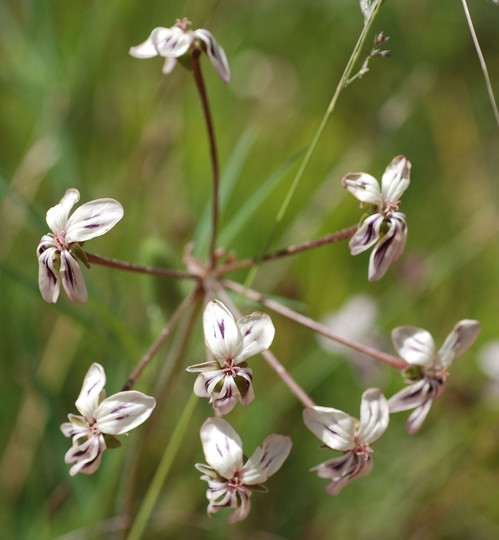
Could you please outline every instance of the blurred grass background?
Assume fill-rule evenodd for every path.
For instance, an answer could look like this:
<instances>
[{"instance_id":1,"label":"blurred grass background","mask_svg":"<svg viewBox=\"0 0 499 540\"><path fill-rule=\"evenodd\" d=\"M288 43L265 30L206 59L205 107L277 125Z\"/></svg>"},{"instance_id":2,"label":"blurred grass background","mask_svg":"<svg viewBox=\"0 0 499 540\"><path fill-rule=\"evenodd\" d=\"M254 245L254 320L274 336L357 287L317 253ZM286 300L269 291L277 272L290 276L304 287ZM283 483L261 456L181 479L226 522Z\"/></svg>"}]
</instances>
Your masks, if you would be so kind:
<instances>
[{"instance_id":1,"label":"blurred grass background","mask_svg":"<svg viewBox=\"0 0 499 540\"><path fill-rule=\"evenodd\" d=\"M1 248L0 509L1 537L11 540L121 538L128 518L137 511L195 379L182 368L205 359L199 320L179 371L150 422L133 432L120 451L106 452L97 474L70 478L63 458L70 442L58 431L77 396L90 362L101 362L108 375L107 393L117 392L187 290L189 285L95 267L85 275L91 299L84 305L72 305L62 293L57 305L45 305L38 292L35 248L46 231L45 213L71 186L80 189L81 201L113 196L123 204L126 216L107 236L92 241L87 250L132 262L182 267L182 249L194 236L197 254L203 256L208 226L201 219L211 192L210 163L202 115L190 74L179 66L169 77L161 75L162 59L138 60L127 55L129 47L143 42L155 26L171 26L177 17L188 16L195 27L209 28L226 50L234 77L226 88L204 58L203 67L214 116L227 200L221 218L220 244L244 257L260 253L306 146L311 142L363 24L357 1L349 0L203 0L139 1L127 0L5 0L0 5L0 192ZM264 266L258 274L253 288L292 299L295 307L320 320L337 311L356 293L371 295L378 305L374 336L391 353L389 334L394 325L411 324L429 329L439 345L458 319L477 318L484 328L472 351L456 361L445 393L436 403L420 433L409 438L404 429L407 413L394 414L388 431L374 446L374 471L333 498L324 494L325 482L307 470L330 456L301 422L301 406L260 357L251 360L257 399L249 407L237 407L227 418L242 436L247 455L271 432L286 433L293 438L294 448L282 471L268 482L269 494L255 494L249 519L229 528L226 511L207 519L205 488L192 464L204 460L197 430L213 409L202 400L145 535L147 539L312 539L490 539L499 537L499 407L478 364L481 347L498 336L498 132L460 2L448 0L386 1L373 28L390 36L391 58L372 60L370 73L345 90L273 244L278 248L350 226L360 218L357 201L342 190L339 179L349 171L367 171L379 178L394 155L406 154L413 164L412 180L401 207L410 225L406 253L379 283L367 283L368 254L352 258L345 243ZM389 396L401 387L400 375L386 368L360 376L344 353L326 351L308 331L273 315L277 333L272 349L318 404L340 408L357 417L362 390L377 384ZM470 0L470 8L494 86L499 89L498 7L488 0ZM155 395L181 343L181 333L164 348L135 388ZM251 214L248 200L260 190L265 193Z\"/></svg>"}]
</instances>

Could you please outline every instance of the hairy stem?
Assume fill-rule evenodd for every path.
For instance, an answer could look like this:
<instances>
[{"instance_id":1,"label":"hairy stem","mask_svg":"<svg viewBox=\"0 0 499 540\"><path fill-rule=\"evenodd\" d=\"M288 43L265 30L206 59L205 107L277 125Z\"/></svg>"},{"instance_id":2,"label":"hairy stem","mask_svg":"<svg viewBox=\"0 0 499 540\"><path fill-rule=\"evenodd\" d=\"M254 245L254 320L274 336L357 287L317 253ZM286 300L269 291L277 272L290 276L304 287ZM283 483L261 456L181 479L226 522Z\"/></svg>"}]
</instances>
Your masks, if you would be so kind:
<instances>
[{"instance_id":1,"label":"hairy stem","mask_svg":"<svg viewBox=\"0 0 499 540\"><path fill-rule=\"evenodd\" d=\"M243 293L249 298L254 300L280 314L322 335L376 359L400 370L406 369L410 366L400 358L380 351L344 337L312 319L301 314L272 300L268 299L260 293L250 289L245 288L241 285L235 282L228 280L223 280L222 285L238 293Z\"/></svg>"},{"instance_id":2,"label":"hairy stem","mask_svg":"<svg viewBox=\"0 0 499 540\"><path fill-rule=\"evenodd\" d=\"M192 53L192 61L193 73L199 93L205 118L209 142L212 167L213 188L212 211L212 233L210 243L210 267L214 269L216 262L216 253L215 253L218 224L219 202L219 173L218 158L214 128L206 91L199 61L200 51L196 49Z\"/></svg>"},{"instance_id":3,"label":"hairy stem","mask_svg":"<svg viewBox=\"0 0 499 540\"><path fill-rule=\"evenodd\" d=\"M269 364L283 381L290 389L295 396L300 400L305 407L311 407L315 405L313 401L278 360L273 353L268 350L262 353L262 356L266 359ZM225 303L229 306L230 310L236 314L238 318L242 317L240 312L222 287L217 287L217 291Z\"/></svg>"},{"instance_id":4,"label":"hairy stem","mask_svg":"<svg viewBox=\"0 0 499 540\"><path fill-rule=\"evenodd\" d=\"M198 277L189 272L180 271L166 268L162 268L140 265L116 260L85 252L88 262L99 265L126 271L173 278L195 278Z\"/></svg>"},{"instance_id":5,"label":"hairy stem","mask_svg":"<svg viewBox=\"0 0 499 540\"><path fill-rule=\"evenodd\" d=\"M273 261L278 259L322 246L341 241L352 237L358 229L358 224L328 235L296 245L293 245L264 255L260 258L251 258L226 264L221 266L217 269L217 274L222 275L229 272L249 267L261 262Z\"/></svg>"}]
</instances>

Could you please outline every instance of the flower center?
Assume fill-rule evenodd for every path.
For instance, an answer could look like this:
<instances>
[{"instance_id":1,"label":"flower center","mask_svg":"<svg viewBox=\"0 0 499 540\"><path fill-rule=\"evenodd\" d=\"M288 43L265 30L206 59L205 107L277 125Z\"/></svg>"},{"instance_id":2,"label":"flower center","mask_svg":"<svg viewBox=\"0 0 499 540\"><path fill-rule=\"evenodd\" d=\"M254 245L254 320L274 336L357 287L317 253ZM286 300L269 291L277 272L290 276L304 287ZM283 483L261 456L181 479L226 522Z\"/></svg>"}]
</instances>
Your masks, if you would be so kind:
<instances>
[{"instance_id":1,"label":"flower center","mask_svg":"<svg viewBox=\"0 0 499 540\"><path fill-rule=\"evenodd\" d=\"M191 21L188 18L184 17L185 18L179 19L177 17L175 25L181 28L184 32L187 32L187 26L188 26L192 25Z\"/></svg>"},{"instance_id":2,"label":"flower center","mask_svg":"<svg viewBox=\"0 0 499 540\"><path fill-rule=\"evenodd\" d=\"M230 358L227 362L224 368L223 369L224 374L227 376L231 376L235 378L238 374L240 370L240 366L234 365L234 359Z\"/></svg>"},{"instance_id":3,"label":"flower center","mask_svg":"<svg viewBox=\"0 0 499 540\"><path fill-rule=\"evenodd\" d=\"M401 200L394 201L386 200L385 203L385 216L387 216L391 214L394 210L398 211L399 209L399 205L401 202Z\"/></svg>"},{"instance_id":4,"label":"flower center","mask_svg":"<svg viewBox=\"0 0 499 540\"><path fill-rule=\"evenodd\" d=\"M368 443L361 443L358 439L358 437L355 437L354 440L355 447L353 450L356 455L361 456L367 458L373 453L373 450L370 448Z\"/></svg>"},{"instance_id":5,"label":"flower center","mask_svg":"<svg viewBox=\"0 0 499 540\"><path fill-rule=\"evenodd\" d=\"M235 491L239 490L244 484L243 484L242 480L239 475L241 473L237 472L231 480L227 481L227 485L228 489Z\"/></svg>"}]
</instances>

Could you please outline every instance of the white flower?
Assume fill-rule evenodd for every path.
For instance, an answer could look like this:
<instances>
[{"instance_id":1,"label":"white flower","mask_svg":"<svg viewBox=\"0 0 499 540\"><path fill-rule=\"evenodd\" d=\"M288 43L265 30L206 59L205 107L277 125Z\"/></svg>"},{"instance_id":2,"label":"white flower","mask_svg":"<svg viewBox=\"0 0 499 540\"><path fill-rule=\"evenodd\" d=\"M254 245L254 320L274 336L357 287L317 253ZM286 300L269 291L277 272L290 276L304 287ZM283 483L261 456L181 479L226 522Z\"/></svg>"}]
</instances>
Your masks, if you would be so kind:
<instances>
[{"instance_id":1,"label":"white flower","mask_svg":"<svg viewBox=\"0 0 499 540\"><path fill-rule=\"evenodd\" d=\"M407 431L412 434L419 430L429 411L432 404L442 392L447 378L447 369L456 357L464 353L475 341L481 328L479 322L474 320L460 320L447 337L439 351L435 355L435 345L431 334L426 330L410 326L404 326L396 328L392 331L392 340L395 348L402 359L412 366L405 373L407 382L412 383L389 399L390 412L396 412L411 409L415 409L409 417L406 427Z\"/></svg>"},{"instance_id":2,"label":"white flower","mask_svg":"<svg viewBox=\"0 0 499 540\"><path fill-rule=\"evenodd\" d=\"M138 58L149 58L157 56L164 57L163 73L167 74L171 72L177 63L177 59L182 57L192 49L202 50L207 53L210 60L221 79L227 84L230 79L230 70L225 52L211 33L205 29L187 30L187 26L191 24L185 17L182 21L177 19L176 25L170 28L159 27L154 29L147 40L140 45L130 48L129 55Z\"/></svg>"},{"instance_id":3,"label":"white flower","mask_svg":"<svg viewBox=\"0 0 499 540\"><path fill-rule=\"evenodd\" d=\"M252 370L247 368L246 359L267 350L270 346L274 337L275 329L269 316L265 313L255 312L248 316L242 318L236 322L233 316L223 303L213 300L207 304L203 317L204 336L206 345L215 360L187 367L187 371L194 372L200 372L195 382L194 389L195 394L200 397L209 397L217 415L224 415L231 411L238 400L245 405L250 403L255 398L252 386Z\"/></svg>"},{"instance_id":4,"label":"white flower","mask_svg":"<svg viewBox=\"0 0 499 540\"><path fill-rule=\"evenodd\" d=\"M389 413L388 402L382 393L377 388L372 388L365 391L362 396L360 417L360 421L338 409L317 406L305 408L303 412L304 423L327 447L342 452L342 456L324 462L311 470L316 470L319 477L332 479L331 483L326 486L326 492L330 495L338 495L345 486L355 479L362 477L371 472L373 464L371 455L373 451L368 444L378 439L387 428L389 421Z\"/></svg>"},{"instance_id":5,"label":"white flower","mask_svg":"<svg viewBox=\"0 0 499 540\"><path fill-rule=\"evenodd\" d=\"M349 173L342 178L342 185L361 202L361 207L371 207L362 219L358 230L351 239L349 244L352 255L356 255L376 244L370 258L368 277L369 281L374 281L383 277L389 266L399 258L405 246L407 235L407 225L405 215L397 211L400 198L407 188L410 182L411 163L403 156L396 156L383 173L381 191L378 181L368 173Z\"/></svg>"},{"instance_id":6,"label":"white flower","mask_svg":"<svg viewBox=\"0 0 499 540\"><path fill-rule=\"evenodd\" d=\"M100 464L102 453L106 448L113 448L121 444L114 436L123 434L143 423L150 415L156 404L154 398L137 391L126 391L118 393L106 398L104 389L106 378L103 367L97 363L93 363L86 374L81 391L75 405L82 416L68 414L69 422L63 423L60 427L64 435L72 438L72 446L64 457L67 464L77 462L70 468L70 475L74 477L77 473L90 474L96 471Z\"/></svg>"},{"instance_id":7,"label":"white flower","mask_svg":"<svg viewBox=\"0 0 499 540\"><path fill-rule=\"evenodd\" d=\"M231 524L246 518L250 510L250 497L253 491L268 491L261 484L278 471L290 453L292 443L290 437L274 434L266 438L244 465L241 439L232 427L222 418L208 418L201 428L200 433L204 454L208 465L198 464L194 465L202 474L201 479L207 481L209 486L206 494L209 502L207 510L209 514L215 513L222 508L237 508L228 518Z\"/></svg>"},{"instance_id":8,"label":"white flower","mask_svg":"<svg viewBox=\"0 0 499 540\"><path fill-rule=\"evenodd\" d=\"M44 300L50 303L55 303L58 299L61 281L64 289L72 301L86 301L88 297L86 286L77 259L82 260L86 265L86 258L78 243L102 235L111 229L123 216L124 211L120 203L113 199L99 199L83 204L69 218L69 213L74 204L79 200L79 192L75 189L68 189L59 204L49 209L46 215L46 221L52 232L43 236L37 248L37 253L39 264L39 289Z\"/></svg>"}]
</instances>

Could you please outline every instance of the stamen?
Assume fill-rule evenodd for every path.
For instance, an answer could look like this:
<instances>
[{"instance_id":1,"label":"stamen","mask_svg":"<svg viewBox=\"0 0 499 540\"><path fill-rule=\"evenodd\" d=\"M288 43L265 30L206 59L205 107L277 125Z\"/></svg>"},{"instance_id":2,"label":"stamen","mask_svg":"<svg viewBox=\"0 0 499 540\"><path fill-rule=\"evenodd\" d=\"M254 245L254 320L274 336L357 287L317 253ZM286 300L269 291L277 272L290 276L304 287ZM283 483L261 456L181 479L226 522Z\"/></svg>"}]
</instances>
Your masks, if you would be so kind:
<instances>
[{"instance_id":1,"label":"stamen","mask_svg":"<svg viewBox=\"0 0 499 540\"><path fill-rule=\"evenodd\" d=\"M187 26L193 25L192 24L192 23L188 18L184 17L183 19L178 19L177 17L175 25L181 28L184 32L187 32Z\"/></svg>"}]
</instances>

